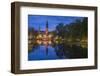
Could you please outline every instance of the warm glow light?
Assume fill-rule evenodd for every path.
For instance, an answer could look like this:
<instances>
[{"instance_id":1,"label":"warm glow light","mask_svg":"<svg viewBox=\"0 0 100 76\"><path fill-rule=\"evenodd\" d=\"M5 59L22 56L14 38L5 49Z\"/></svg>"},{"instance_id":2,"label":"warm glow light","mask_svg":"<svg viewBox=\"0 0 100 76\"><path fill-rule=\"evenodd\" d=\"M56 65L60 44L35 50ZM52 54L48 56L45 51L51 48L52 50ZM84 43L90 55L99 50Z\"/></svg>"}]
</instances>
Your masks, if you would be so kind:
<instances>
[{"instance_id":1,"label":"warm glow light","mask_svg":"<svg viewBox=\"0 0 100 76\"><path fill-rule=\"evenodd\" d=\"M30 45L32 41L29 40L28 42Z\"/></svg>"},{"instance_id":2,"label":"warm glow light","mask_svg":"<svg viewBox=\"0 0 100 76\"><path fill-rule=\"evenodd\" d=\"M39 33L39 38L43 38L42 37Z\"/></svg>"},{"instance_id":3,"label":"warm glow light","mask_svg":"<svg viewBox=\"0 0 100 76\"><path fill-rule=\"evenodd\" d=\"M34 38L33 37L30 33L29 38L30 39Z\"/></svg>"},{"instance_id":4,"label":"warm glow light","mask_svg":"<svg viewBox=\"0 0 100 76\"><path fill-rule=\"evenodd\" d=\"M48 44L47 41L43 41L43 44L46 45Z\"/></svg>"},{"instance_id":5,"label":"warm glow light","mask_svg":"<svg viewBox=\"0 0 100 76\"><path fill-rule=\"evenodd\" d=\"M43 35L44 38L46 38L46 35Z\"/></svg>"},{"instance_id":6,"label":"warm glow light","mask_svg":"<svg viewBox=\"0 0 100 76\"><path fill-rule=\"evenodd\" d=\"M47 42L50 44L53 42L49 41Z\"/></svg>"},{"instance_id":7,"label":"warm glow light","mask_svg":"<svg viewBox=\"0 0 100 76\"><path fill-rule=\"evenodd\" d=\"M38 39L40 37L37 36L36 38Z\"/></svg>"},{"instance_id":8,"label":"warm glow light","mask_svg":"<svg viewBox=\"0 0 100 76\"><path fill-rule=\"evenodd\" d=\"M58 41L55 42L58 44Z\"/></svg>"},{"instance_id":9,"label":"warm glow light","mask_svg":"<svg viewBox=\"0 0 100 76\"><path fill-rule=\"evenodd\" d=\"M55 39L58 39L58 36L56 36Z\"/></svg>"},{"instance_id":10,"label":"warm glow light","mask_svg":"<svg viewBox=\"0 0 100 76\"><path fill-rule=\"evenodd\" d=\"M51 36L53 35L49 35L49 38L53 37Z\"/></svg>"},{"instance_id":11,"label":"warm glow light","mask_svg":"<svg viewBox=\"0 0 100 76\"><path fill-rule=\"evenodd\" d=\"M52 40L51 42L53 35L52 34L48 34L44 33L46 34L40 34L35 38L37 38L37 42L38 44L42 44L47 45L52 43Z\"/></svg>"},{"instance_id":12,"label":"warm glow light","mask_svg":"<svg viewBox=\"0 0 100 76\"><path fill-rule=\"evenodd\" d=\"M87 46L87 44L81 44L82 49L83 48L86 48Z\"/></svg>"},{"instance_id":13,"label":"warm glow light","mask_svg":"<svg viewBox=\"0 0 100 76\"><path fill-rule=\"evenodd\" d=\"M42 44L42 41L38 40L37 41L38 44Z\"/></svg>"}]
</instances>

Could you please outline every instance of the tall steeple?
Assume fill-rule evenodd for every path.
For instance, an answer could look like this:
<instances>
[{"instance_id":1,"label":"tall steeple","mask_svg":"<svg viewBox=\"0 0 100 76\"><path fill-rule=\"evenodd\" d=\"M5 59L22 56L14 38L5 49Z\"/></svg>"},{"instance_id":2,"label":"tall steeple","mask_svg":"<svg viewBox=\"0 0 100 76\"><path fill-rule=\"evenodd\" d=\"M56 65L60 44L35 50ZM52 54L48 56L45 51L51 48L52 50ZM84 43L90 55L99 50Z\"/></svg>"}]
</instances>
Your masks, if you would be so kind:
<instances>
[{"instance_id":1,"label":"tall steeple","mask_svg":"<svg viewBox=\"0 0 100 76\"><path fill-rule=\"evenodd\" d=\"M48 35L48 20L46 23L46 35Z\"/></svg>"}]
</instances>

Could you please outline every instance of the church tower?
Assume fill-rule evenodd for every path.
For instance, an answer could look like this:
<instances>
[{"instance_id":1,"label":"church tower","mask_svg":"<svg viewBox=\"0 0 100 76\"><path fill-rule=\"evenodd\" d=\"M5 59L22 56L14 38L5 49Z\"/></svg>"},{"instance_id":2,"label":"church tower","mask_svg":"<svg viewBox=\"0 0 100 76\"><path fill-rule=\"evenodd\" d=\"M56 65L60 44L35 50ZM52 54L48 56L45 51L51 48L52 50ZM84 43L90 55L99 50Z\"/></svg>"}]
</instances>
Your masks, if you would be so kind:
<instances>
[{"instance_id":1,"label":"church tower","mask_svg":"<svg viewBox=\"0 0 100 76\"><path fill-rule=\"evenodd\" d=\"M45 32L47 36L48 34L48 20L46 23L46 31Z\"/></svg>"}]
</instances>

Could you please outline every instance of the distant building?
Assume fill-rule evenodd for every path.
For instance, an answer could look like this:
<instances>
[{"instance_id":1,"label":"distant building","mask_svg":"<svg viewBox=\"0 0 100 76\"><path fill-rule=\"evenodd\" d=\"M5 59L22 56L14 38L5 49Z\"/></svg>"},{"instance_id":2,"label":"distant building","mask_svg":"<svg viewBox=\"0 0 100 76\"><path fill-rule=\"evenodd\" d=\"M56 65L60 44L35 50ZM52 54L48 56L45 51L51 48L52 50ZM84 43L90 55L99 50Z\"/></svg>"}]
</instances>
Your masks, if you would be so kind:
<instances>
[{"instance_id":1,"label":"distant building","mask_svg":"<svg viewBox=\"0 0 100 76\"><path fill-rule=\"evenodd\" d=\"M47 20L45 27L45 31L41 31L41 29L39 25L39 29L37 37L38 42L42 41L42 42L46 43L47 42L51 42L52 38L52 36L49 32L48 27L48 22Z\"/></svg>"}]
</instances>

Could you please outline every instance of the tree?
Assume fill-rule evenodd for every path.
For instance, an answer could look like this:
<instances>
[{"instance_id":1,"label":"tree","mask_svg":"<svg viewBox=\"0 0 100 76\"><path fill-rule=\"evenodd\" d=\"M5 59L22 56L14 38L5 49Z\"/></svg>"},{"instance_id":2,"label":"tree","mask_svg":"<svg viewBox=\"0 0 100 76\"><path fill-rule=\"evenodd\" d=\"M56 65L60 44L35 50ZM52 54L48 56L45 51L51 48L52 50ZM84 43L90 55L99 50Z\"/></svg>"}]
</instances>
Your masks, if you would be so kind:
<instances>
[{"instance_id":1,"label":"tree","mask_svg":"<svg viewBox=\"0 0 100 76\"><path fill-rule=\"evenodd\" d=\"M62 37L63 39L64 37L64 33L65 29L64 28L64 24L63 23L59 23L56 27L56 29L57 35Z\"/></svg>"}]
</instances>

